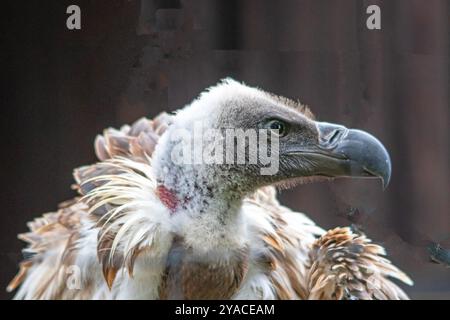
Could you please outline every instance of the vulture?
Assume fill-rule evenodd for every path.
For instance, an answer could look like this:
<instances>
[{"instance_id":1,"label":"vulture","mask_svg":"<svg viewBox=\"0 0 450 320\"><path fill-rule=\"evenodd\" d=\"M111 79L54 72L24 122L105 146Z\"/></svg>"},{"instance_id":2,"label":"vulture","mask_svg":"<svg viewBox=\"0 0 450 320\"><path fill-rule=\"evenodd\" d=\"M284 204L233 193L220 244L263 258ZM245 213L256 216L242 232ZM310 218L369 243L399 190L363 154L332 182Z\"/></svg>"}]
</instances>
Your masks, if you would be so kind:
<instances>
[{"instance_id":1,"label":"vulture","mask_svg":"<svg viewBox=\"0 0 450 320\"><path fill-rule=\"evenodd\" d=\"M143 118L118 130L109 128L95 139L95 153L99 162L75 169L73 188L77 190L78 196L59 205L58 209L28 223L29 231L18 236L29 245L24 250L19 272L8 286L7 291L16 291L14 299L361 299L409 299L396 280L412 286L411 279L387 259L384 248L348 227L339 227L326 231L319 227L303 213L296 212L280 204L276 197L276 188L339 177L379 177L385 187L390 181L391 165L389 155L382 143L367 132L316 120L308 108L301 104L227 78L202 92L193 102L174 113L163 113L153 119ZM214 161L189 161L190 150L200 145L215 154ZM240 130L248 136L238 141L238 134L227 140L227 133ZM225 144L227 152L232 149L229 161L225 161L219 147ZM269 153L275 170L267 174ZM212 131L198 135L199 124ZM249 131L261 133L255 144Z\"/></svg>"}]
</instances>

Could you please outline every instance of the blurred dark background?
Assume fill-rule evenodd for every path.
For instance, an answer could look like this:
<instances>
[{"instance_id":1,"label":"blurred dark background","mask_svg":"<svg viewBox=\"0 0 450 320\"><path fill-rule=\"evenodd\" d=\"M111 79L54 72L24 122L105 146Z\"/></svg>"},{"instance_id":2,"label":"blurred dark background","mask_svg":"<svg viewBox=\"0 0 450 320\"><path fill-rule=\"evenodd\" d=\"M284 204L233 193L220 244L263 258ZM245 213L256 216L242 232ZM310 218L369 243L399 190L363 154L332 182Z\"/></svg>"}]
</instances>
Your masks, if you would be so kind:
<instances>
[{"instance_id":1,"label":"blurred dark background","mask_svg":"<svg viewBox=\"0 0 450 320\"><path fill-rule=\"evenodd\" d=\"M450 298L450 269L441 264L431 263L427 245L437 243L450 250L449 93L449 31L450 3L444 0L360 0L333 1L195 0L146 0L44 1L2 1L0 41L2 130L2 176L0 235L0 298L11 298L4 289L17 270L22 244L15 235L26 230L26 222L41 213L54 210L58 203L75 195L70 189L72 168L94 161L93 138L106 127L129 123L144 115L152 117L164 110L175 110L188 103L204 89L227 76L300 101L310 106L318 119L361 128L375 134L390 151L393 163L393 175L390 187L383 193L378 182L370 180L347 180L299 186L280 195L283 202L296 210L305 212L324 228L353 224L388 249L389 257L415 280L415 286L405 289L414 298ZM81 6L82 30L71 31L66 28L66 9L71 3ZM371 3L381 6L381 30L368 30L366 9Z\"/></svg>"}]
</instances>

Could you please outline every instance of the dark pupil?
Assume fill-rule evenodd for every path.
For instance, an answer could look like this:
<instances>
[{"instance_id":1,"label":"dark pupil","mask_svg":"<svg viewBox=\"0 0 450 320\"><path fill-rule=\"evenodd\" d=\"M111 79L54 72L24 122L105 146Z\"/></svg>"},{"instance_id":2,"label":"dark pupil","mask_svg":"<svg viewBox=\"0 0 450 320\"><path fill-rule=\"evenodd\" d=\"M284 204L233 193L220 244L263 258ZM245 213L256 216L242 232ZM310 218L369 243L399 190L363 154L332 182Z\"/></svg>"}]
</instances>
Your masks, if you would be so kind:
<instances>
[{"instance_id":1,"label":"dark pupil","mask_svg":"<svg viewBox=\"0 0 450 320\"><path fill-rule=\"evenodd\" d=\"M278 122L272 122L270 126L271 129L274 130L278 130L280 134L281 134L284 128L282 123Z\"/></svg>"}]
</instances>

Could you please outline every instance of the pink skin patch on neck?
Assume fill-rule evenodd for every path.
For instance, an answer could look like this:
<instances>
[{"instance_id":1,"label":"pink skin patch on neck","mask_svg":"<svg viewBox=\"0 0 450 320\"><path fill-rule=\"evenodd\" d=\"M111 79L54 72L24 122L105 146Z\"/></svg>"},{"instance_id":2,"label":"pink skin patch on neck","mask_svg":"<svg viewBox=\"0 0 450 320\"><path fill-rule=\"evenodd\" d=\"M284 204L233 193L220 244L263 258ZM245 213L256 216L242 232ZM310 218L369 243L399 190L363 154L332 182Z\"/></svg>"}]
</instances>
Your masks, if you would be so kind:
<instances>
[{"instance_id":1,"label":"pink skin patch on neck","mask_svg":"<svg viewBox=\"0 0 450 320\"><path fill-rule=\"evenodd\" d=\"M156 193L161 202L170 210L172 214L175 212L180 203L180 201L177 197L174 192L168 189L164 186L163 185L159 185L156 190Z\"/></svg>"}]
</instances>

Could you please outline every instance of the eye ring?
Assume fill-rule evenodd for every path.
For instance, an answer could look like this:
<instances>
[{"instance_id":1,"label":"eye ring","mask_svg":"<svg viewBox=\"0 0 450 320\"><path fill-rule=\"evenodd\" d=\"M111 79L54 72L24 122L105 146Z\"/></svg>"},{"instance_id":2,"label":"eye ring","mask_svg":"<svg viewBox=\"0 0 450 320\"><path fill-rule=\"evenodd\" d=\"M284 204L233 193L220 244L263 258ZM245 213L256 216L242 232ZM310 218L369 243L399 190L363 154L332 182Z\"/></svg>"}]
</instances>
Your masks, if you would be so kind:
<instances>
[{"instance_id":1,"label":"eye ring","mask_svg":"<svg viewBox=\"0 0 450 320\"><path fill-rule=\"evenodd\" d=\"M283 121L276 119L271 119L273 120L269 120L266 124L266 128L271 131L273 132L280 137L283 137L287 135L289 127L288 124Z\"/></svg>"}]
</instances>

